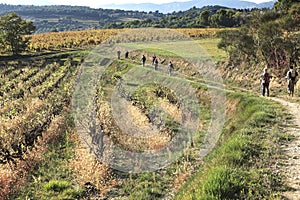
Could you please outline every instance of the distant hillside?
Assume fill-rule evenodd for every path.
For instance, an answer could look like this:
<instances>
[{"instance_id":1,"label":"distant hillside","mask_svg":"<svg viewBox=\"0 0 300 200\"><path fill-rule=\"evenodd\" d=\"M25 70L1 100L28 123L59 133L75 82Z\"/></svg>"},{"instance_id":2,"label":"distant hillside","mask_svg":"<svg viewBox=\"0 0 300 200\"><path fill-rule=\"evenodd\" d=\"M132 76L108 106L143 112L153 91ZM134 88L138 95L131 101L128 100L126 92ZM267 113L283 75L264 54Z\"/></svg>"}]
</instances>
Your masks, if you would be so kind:
<instances>
[{"instance_id":1,"label":"distant hillside","mask_svg":"<svg viewBox=\"0 0 300 200\"><path fill-rule=\"evenodd\" d=\"M149 27L172 28L189 28L212 27L235 27L245 22L248 9L249 8L259 7L259 5L249 2L238 0L215 0L211 1L205 0L193 0L193 1L177 3L172 3L160 5L150 4L136 4L134 5L149 9L153 8L162 10L167 8L169 12L168 14L164 14L157 10L148 12L144 11L128 11L117 9L96 9L80 6L37 6L13 5L0 4L0 16L11 12L15 12L23 18L34 22L34 24L37 28L37 33L50 32L55 32L75 30L100 29L103 28L132 28ZM217 13L220 9L226 9L229 7L247 8L239 11L235 9L227 12ZM206 20L200 18L201 12L205 11L205 10L209 12ZM271 2L269 3L261 4L261 6L267 7L273 5ZM223 6L203 6L209 4L218 4ZM224 19L230 22L225 23L217 19ZM126 5L128 8L135 9L135 6ZM217 16L211 16L215 14L220 14ZM172 10L180 10L176 12ZM224 16L219 16L221 14Z\"/></svg>"},{"instance_id":2,"label":"distant hillside","mask_svg":"<svg viewBox=\"0 0 300 200\"><path fill-rule=\"evenodd\" d=\"M269 2L258 4L252 2L241 0L191 0L193 1L183 2L176 2L161 4L144 3L140 4L126 4L116 5L114 4L108 5L104 8L117 9L129 10L150 11L154 11L158 10L160 12L165 13L169 13L175 11L180 11L187 10L195 6L196 7L200 8L206 6L212 6L216 5L231 8L241 9L262 8L272 8L276 0L270 0Z\"/></svg>"},{"instance_id":3,"label":"distant hillside","mask_svg":"<svg viewBox=\"0 0 300 200\"><path fill-rule=\"evenodd\" d=\"M206 7L199 8L193 7L188 10L169 13L164 15L165 16L158 20L152 20L148 19L144 20L138 20L123 22L115 22L106 24L104 28L137 28L144 27L167 28L198 28L213 27L217 28L224 27L238 27L243 24L248 20L251 10L249 9L234 9L218 6L204 6Z\"/></svg>"},{"instance_id":4,"label":"distant hillside","mask_svg":"<svg viewBox=\"0 0 300 200\"><path fill-rule=\"evenodd\" d=\"M135 11L130 11L107 9L93 9L88 7L76 6L38 6L12 5L0 4L0 16L11 12L15 12L23 18L33 21L37 29L37 33L55 31L78 30L94 29L103 28L107 23L116 22L123 22L135 20L149 19L153 20L157 20L164 16L162 13L155 12L151 13Z\"/></svg>"}]
</instances>

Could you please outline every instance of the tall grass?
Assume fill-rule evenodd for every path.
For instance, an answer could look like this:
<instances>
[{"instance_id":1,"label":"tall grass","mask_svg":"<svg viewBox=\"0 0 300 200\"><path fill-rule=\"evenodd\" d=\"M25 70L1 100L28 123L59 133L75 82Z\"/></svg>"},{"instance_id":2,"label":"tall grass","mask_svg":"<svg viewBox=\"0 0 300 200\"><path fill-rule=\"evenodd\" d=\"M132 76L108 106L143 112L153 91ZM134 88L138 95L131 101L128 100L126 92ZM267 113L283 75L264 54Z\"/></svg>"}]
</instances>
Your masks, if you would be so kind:
<instances>
[{"instance_id":1,"label":"tall grass","mask_svg":"<svg viewBox=\"0 0 300 200\"><path fill-rule=\"evenodd\" d=\"M197 171L177 194L175 199L275 199L279 198L278 191L282 190L282 184L278 175L273 172L270 168L271 158L279 154L277 141L282 137L278 125L283 117L282 110L279 105L268 100L253 96L248 94L235 93L228 96L229 101L238 101L237 107L234 113L228 118L227 125L223 130L223 134L218 146L206 159L204 167Z\"/></svg>"}]
</instances>

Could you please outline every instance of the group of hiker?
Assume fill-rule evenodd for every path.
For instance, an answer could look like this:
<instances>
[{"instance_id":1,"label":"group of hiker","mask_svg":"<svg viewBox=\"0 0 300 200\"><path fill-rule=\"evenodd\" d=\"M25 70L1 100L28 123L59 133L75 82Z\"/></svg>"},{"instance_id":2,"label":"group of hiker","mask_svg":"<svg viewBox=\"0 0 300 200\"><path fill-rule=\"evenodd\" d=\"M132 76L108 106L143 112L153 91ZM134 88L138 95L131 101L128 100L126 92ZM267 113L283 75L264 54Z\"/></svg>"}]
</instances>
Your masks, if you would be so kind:
<instances>
[{"instance_id":1,"label":"group of hiker","mask_svg":"<svg viewBox=\"0 0 300 200\"><path fill-rule=\"evenodd\" d=\"M288 93L290 96L294 96L295 85L296 85L298 78L298 73L294 67L292 66L290 66L290 68L287 73L286 75L287 81L287 89ZM269 91L270 79L274 77L269 73L267 68L264 68L263 73L261 76L261 80L262 94L264 97L265 95L269 96Z\"/></svg>"},{"instance_id":2,"label":"group of hiker","mask_svg":"<svg viewBox=\"0 0 300 200\"><path fill-rule=\"evenodd\" d=\"M287 89L288 93L290 96L294 96L295 85L296 85L298 78L298 72L293 68L295 67L291 66L286 75L287 81ZM266 67L263 70L263 73L260 78L261 80L261 92L263 96L269 96L270 94L270 89L269 89L271 77L272 79L273 77ZM156 55L154 54L152 57L152 62L151 64L154 68L154 70L158 70L158 59ZM174 68L172 61L170 61L168 65L168 71L170 77ZM142 66L145 67L147 58L146 57L145 55L142 55L141 62L142 60ZM120 59L121 51L119 50L117 51L118 59ZM125 58L128 58L129 53L127 50L125 53Z\"/></svg>"},{"instance_id":3,"label":"group of hiker","mask_svg":"<svg viewBox=\"0 0 300 200\"><path fill-rule=\"evenodd\" d=\"M158 59L155 54L152 56L152 65L154 68L154 70L157 70L158 68ZM168 68L168 72L170 77L172 74L172 70L173 72L174 68L172 61L169 61ZM143 67L145 66L146 58L144 54L142 57L142 65Z\"/></svg>"},{"instance_id":4,"label":"group of hiker","mask_svg":"<svg viewBox=\"0 0 300 200\"><path fill-rule=\"evenodd\" d=\"M158 70L158 63L159 63L158 59L155 54L152 57L152 63L151 63L154 68L154 70ZM171 76L174 69L174 67L172 61L170 61L168 65L168 72L169 76ZM146 60L147 60L145 55L142 55L141 62L142 60L142 65L144 68L146 64ZM121 52L119 49L117 52L118 59L121 59ZM127 50L125 53L125 58L128 58L129 54L129 53Z\"/></svg>"},{"instance_id":5,"label":"group of hiker","mask_svg":"<svg viewBox=\"0 0 300 200\"><path fill-rule=\"evenodd\" d=\"M118 59L121 59L121 51L119 50L118 49L117 54ZM127 50L125 53L125 58L128 58L129 54L129 52Z\"/></svg>"}]
</instances>

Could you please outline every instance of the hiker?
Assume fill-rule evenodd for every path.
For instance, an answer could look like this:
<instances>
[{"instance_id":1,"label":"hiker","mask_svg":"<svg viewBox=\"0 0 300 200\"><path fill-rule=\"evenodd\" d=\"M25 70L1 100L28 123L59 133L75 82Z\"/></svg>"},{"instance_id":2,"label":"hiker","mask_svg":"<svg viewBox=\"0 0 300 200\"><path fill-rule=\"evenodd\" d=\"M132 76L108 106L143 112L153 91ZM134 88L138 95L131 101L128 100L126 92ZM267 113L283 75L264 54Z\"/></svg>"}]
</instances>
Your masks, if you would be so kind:
<instances>
[{"instance_id":1,"label":"hiker","mask_svg":"<svg viewBox=\"0 0 300 200\"><path fill-rule=\"evenodd\" d=\"M159 59L155 58L154 63L154 69L157 70L158 64L158 60Z\"/></svg>"},{"instance_id":2,"label":"hiker","mask_svg":"<svg viewBox=\"0 0 300 200\"><path fill-rule=\"evenodd\" d=\"M156 58L157 60L155 53L153 56L152 65L156 64L155 63Z\"/></svg>"},{"instance_id":3,"label":"hiker","mask_svg":"<svg viewBox=\"0 0 300 200\"><path fill-rule=\"evenodd\" d=\"M171 74L174 68L173 65L173 64L170 60L168 67L169 76L171 76Z\"/></svg>"},{"instance_id":4,"label":"hiker","mask_svg":"<svg viewBox=\"0 0 300 200\"><path fill-rule=\"evenodd\" d=\"M145 66L146 58L144 54L142 57L142 66L144 67Z\"/></svg>"},{"instance_id":5,"label":"hiker","mask_svg":"<svg viewBox=\"0 0 300 200\"><path fill-rule=\"evenodd\" d=\"M121 52L119 49L117 52L118 60L119 58L120 60Z\"/></svg>"},{"instance_id":6,"label":"hiker","mask_svg":"<svg viewBox=\"0 0 300 200\"><path fill-rule=\"evenodd\" d=\"M294 66L291 66L289 72L288 70L286 78L288 79L288 94L292 96L294 95L294 86L295 86L297 82L298 72L292 67Z\"/></svg>"},{"instance_id":7,"label":"hiker","mask_svg":"<svg viewBox=\"0 0 300 200\"><path fill-rule=\"evenodd\" d=\"M125 58L127 59L129 55L129 52L127 50L125 53Z\"/></svg>"},{"instance_id":8,"label":"hiker","mask_svg":"<svg viewBox=\"0 0 300 200\"><path fill-rule=\"evenodd\" d=\"M269 88L270 80L272 77L273 76L269 73L268 72L267 68L264 68L263 73L261 76L261 82L262 90L262 94L264 97L266 92L267 92L267 96L269 96Z\"/></svg>"}]
</instances>

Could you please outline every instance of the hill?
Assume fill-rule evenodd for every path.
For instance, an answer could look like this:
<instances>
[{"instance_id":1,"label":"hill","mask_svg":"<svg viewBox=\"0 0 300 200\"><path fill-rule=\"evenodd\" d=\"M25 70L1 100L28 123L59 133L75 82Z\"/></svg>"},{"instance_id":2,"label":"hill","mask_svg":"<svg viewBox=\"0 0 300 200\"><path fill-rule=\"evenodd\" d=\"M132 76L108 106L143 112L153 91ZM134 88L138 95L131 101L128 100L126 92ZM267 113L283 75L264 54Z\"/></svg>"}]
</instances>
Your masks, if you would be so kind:
<instances>
[{"instance_id":1,"label":"hill","mask_svg":"<svg viewBox=\"0 0 300 200\"><path fill-rule=\"evenodd\" d=\"M181 2L176 2L161 4L146 3L138 4L124 4L118 5L112 4L105 7L105 8L116 9L130 10L149 11L153 11L158 10L163 13L169 13L174 11L187 10L195 6L200 8L206 6L212 6L217 5L226 7L231 8L241 9L262 8L272 8L274 4L277 1L273 0L265 3L257 4L252 2L241 0L191 0L193 1Z\"/></svg>"},{"instance_id":2,"label":"hill","mask_svg":"<svg viewBox=\"0 0 300 200\"><path fill-rule=\"evenodd\" d=\"M154 20L160 19L164 15L156 12L152 13L136 11L128 11L108 9L95 9L87 7L77 6L40 6L12 5L0 4L0 16L11 12L15 12L23 18L33 21L37 29L37 33L56 31L79 30L93 29L102 28L106 23L115 22L121 22L133 20L149 19Z\"/></svg>"},{"instance_id":3,"label":"hill","mask_svg":"<svg viewBox=\"0 0 300 200\"><path fill-rule=\"evenodd\" d=\"M145 4L125 5L124 10L118 9L104 9L102 8L96 9L88 7L78 6L42 6L14 5L0 4L0 16L4 15L11 12L15 12L23 18L34 22L34 24L37 28L36 33L68 31L73 30L81 30L105 28L128 28L151 27L176 28L180 28L203 27L197 21L202 11L207 10L212 14L215 14L218 10L227 8L242 8L246 9L257 7L272 7L274 2L260 5L244 1L230 1L232 0L222 1L217 0L215 1L194 1L179 3L174 3L158 5L152 4ZM131 11L134 10L141 10L144 8L147 10L155 10L157 11ZM240 24L241 20L237 20L232 26ZM217 24L205 24L215 28ZM157 10L159 10L170 13L164 14ZM213 5L213 4L222 6L205 6L208 5ZM181 10L177 12L173 10Z\"/></svg>"}]
</instances>

